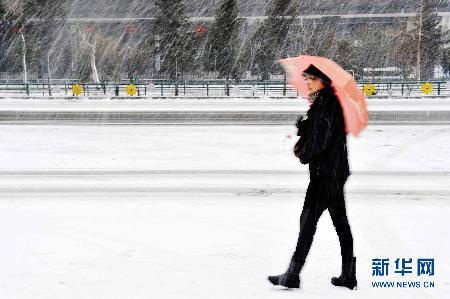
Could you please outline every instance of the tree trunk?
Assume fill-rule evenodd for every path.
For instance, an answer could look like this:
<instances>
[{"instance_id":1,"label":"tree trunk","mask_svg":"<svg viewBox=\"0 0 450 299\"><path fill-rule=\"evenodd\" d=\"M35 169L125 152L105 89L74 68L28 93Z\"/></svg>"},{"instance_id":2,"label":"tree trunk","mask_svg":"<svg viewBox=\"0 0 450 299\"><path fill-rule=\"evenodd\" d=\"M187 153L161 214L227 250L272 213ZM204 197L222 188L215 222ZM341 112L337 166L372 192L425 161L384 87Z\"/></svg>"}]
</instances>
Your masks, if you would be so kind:
<instances>
[{"instance_id":1,"label":"tree trunk","mask_svg":"<svg viewBox=\"0 0 450 299\"><path fill-rule=\"evenodd\" d=\"M48 51L47 54L47 66L48 82L48 90L49 96L52 96L51 81L50 63L50 51Z\"/></svg>"},{"instance_id":2,"label":"tree trunk","mask_svg":"<svg viewBox=\"0 0 450 299\"><path fill-rule=\"evenodd\" d=\"M24 32L21 32L22 44L22 54L23 72L23 82L25 85L28 81L27 80L27 72L26 55L26 44L25 37L23 33Z\"/></svg>"},{"instance_id":3,"label":"tree trunk","mask_svg":"<svg viewBox=\"0 0 450 299\"><path fill-rule=\"evenodd\" d=\"M84 43L90 47L91 51L90 60L91 70L94 82L99 85L100 81L96 64L96 36L94 35L92 44L89 42L85 35L78 26L78 31Z\"/></svg>"},{"instance_id":4,"label":"tree trunk","mask_svg":"<svg viewBox=\"0 0 450 299\"><path fill-rule=\"evenodd\" d=\"M99 85L100 81L96 65L96 41L94 38L93 44L89 45L91 46L91 57L90 61L93 78L95 83Z\"/></svg>"}]
</instances>

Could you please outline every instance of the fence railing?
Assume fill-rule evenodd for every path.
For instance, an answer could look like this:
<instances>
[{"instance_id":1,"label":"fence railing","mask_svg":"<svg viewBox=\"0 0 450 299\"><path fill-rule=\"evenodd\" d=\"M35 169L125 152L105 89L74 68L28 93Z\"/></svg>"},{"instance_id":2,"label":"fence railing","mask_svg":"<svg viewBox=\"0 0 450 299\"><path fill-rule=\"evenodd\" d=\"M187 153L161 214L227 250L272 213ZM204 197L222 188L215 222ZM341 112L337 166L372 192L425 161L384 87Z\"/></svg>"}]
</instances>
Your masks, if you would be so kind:
<instances>
[{"instance_id":1,"label":"fence railing","mask_svg":"<svg viewBox=\"0 0 450 299\"><path fill-rule=\"evenodd\" d=\"M174 96L193 97L298 97L298 92L283 81L267 81L243 80L238 83L226 80L194 80L186 81L145 79L134 83L136 90L135 96L142 97L170 97ZM82 88L82 93L78 96L89 97L128 97L127 88L130 83L123 82L117 83L86 84L74 82L36 83L0 82L0 97L35 97L39 96L46 97L76 97L71 88L78 83ZM377 97L444 96L450 96L450 82L442 81L419 82L415 81L396 81L392 82L358 82L359 87L363 89L365 84L373 84L373 96ZM424 83L430 83L432 88L425 93L422 88Z\"/></svg>"}]
</instances>

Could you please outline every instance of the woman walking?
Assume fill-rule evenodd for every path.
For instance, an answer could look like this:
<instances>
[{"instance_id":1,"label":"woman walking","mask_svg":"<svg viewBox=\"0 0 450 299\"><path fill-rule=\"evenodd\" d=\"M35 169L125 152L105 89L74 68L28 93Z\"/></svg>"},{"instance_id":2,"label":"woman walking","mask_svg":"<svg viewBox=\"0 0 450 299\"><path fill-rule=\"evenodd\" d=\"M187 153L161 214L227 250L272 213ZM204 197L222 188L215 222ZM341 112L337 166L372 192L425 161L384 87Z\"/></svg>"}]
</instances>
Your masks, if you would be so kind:
<instances>
[{"instance_id":1,"label":"woman walking","mask_svg":"<svg viewBox=\"0 0 450 299\"><path fill-rule=\"evenodd\" d=\"M336 286L341 286L353 289L357 286L356 273L356 259L353 255L353 238L347 218L344 196L344 186L349 174L349 169L345 126L343 113L340 103L336 97L330 78L311 64L303 73L307 81L307 86L310 92L309 99L311 104L305 119L300 118L296 124L300 138L294 149L295 154L302 164L309 164L310 180L300 218L300 230L296 248L287 271L283 274L275 276L269 276L268 280L274 285L279 285L291 288L300 288L300 273L304 265L314 237L318 220L324 211L328 209L334 226L338 235L341 249L342 265L341 276L332 278L331 283Z\"/></svg>"}]
</instances>

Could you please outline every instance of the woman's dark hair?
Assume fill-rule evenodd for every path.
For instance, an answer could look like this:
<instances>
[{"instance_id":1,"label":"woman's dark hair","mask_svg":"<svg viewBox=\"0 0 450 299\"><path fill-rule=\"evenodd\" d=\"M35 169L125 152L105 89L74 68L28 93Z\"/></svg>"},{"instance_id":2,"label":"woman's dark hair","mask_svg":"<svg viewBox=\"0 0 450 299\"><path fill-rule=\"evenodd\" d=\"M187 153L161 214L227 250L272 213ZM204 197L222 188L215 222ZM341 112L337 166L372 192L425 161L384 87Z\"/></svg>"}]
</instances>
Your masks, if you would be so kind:
<instances>
[{"instance_id":1,"label":"woman's dark hair","mask_svg":"<svg viewBox=\"0 0 450 299\"><path fill-rule=\"evenodd\" d=\"M331 84L331 79L322 72L317 68L313 65L311 64L308 68L303 71L303 74L306 75L310 75L316 77L325 83L329 85Z\"/></svg>"}]
</instances>

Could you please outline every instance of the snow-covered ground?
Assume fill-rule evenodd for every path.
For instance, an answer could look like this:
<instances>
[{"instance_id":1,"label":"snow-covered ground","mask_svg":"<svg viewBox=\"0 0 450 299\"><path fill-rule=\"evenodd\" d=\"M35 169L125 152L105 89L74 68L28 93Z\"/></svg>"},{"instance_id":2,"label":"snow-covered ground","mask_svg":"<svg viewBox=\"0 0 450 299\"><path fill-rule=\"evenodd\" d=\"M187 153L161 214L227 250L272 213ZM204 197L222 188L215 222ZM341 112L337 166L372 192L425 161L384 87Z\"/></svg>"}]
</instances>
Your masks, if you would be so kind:
<instances>
[{"instance_id":1,"label":"snow-covered ground","mask_svg":"<svg viewBox=\"0 0 450 299\"><path fill-rule=\"evenodd\" d=\"M355 241L359 287L355 292L333 287L329 282L331 276L339 273L340 262L339 245L328 213L324 213L306 266L302 275L302 290L287 291L273 287L266 281L266 275L284 272L295 244L298 228L298 219L307 182L307 168L297 162L291 151L295 134L292 126L96 126L2 125L0 132L0 231L3 241L0 251L0 298L28 299L43 298L177 298L401 298L446 298L450 297L449 243L450 183L450 126L371 126L358 138L349 137L351 166L354 174L347 185L347 205ZM374 289L370 283L383 279L372 277L371 259L389 257L393 268L395 258L435 258L436 275L430 278L390 275L385 281L435 281L435 289Z\"/></svg>"},{"instance_id":2,"label":"snow-covered ground","mask_svg":"<svg viewBox=\"0 0 450 299\"><path fill-rule=\"evenodd\" d=\"M230 97L232 98L210 98L188 99L184 98L158 99L109 99L111 98L101 99L76 98L70 99L1 99L0 102L1 111L115 111L305 111L308 106L306 100L300 98L296 99L271 99L267 98L243 99ZM368 107L369 111L450 111L450 98L435 98L425 97L416 99L404 98L394 98L388 99L368 98Z\"/></svg>"},{"instance_id":3,"label":"snow-covered ground","mask_svg":"<svg viewBox=\"0 0 450 299\"><path fill-rule=\"evenodd\" d=\"M188 170L276 170L280 171L293 170L308 170L292 155L292 147L296 140L295 126L176 126L116 125L110 126L2 125L0 132L0 159L1 171L46 170ZM358 137L348 137L351 167L353 171L450 171L450 126L396 126L371 126Z\"/></svg>"},{"instance_id":4,"label":"snow-covered ground","mask_svg":"<svg viewBox=\"0 0 450 299\"><path fill-rule=\"evenodd\" d=\"M302 198L292 195L246 195L194 194L184 195L150 194L120 195L112 193L104 194L2 196L0 203L0 231L3 241L0 251L0 298L94 298L116 299L130 298L336 298L446 298L450 296L448 234L450 206L448 201L430 196L414 200L408 197L347 196L348 213L354 235L359 285L355 292L334 287L329 283L331 276L339 274L340 268L339 246L329 215L325 212L319 223L315 240L302 276L302 290L288 291L273 287L266 281L266 275L284 272L295 244ZM435 277L400 276L392 273L395 258L416 258L435 257ZM435 289L373 289L371 281L435 281ZM389 257L391 262L390 277L383 279L372 277L371 259Z\"/></svg>"}]
</instances>

